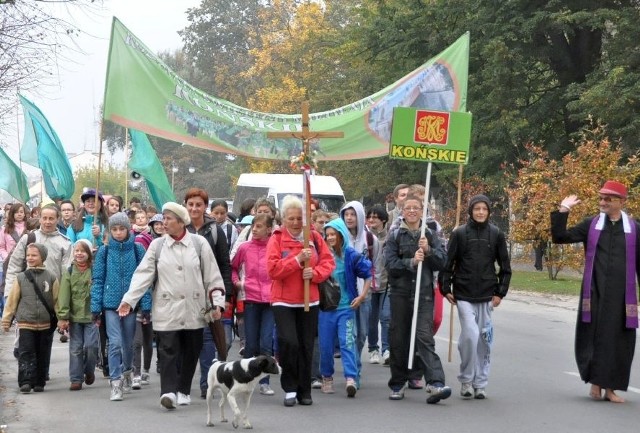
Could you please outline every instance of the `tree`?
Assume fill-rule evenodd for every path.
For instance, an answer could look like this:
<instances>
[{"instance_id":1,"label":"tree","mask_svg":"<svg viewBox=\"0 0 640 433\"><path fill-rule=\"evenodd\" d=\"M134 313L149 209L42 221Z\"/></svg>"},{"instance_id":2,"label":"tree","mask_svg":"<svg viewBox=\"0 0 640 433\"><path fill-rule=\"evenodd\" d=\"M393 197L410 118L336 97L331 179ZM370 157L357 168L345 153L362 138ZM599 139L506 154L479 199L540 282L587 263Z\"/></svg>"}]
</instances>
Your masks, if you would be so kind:
<instances>
[{"instance_id":1,"label":"tree","mask_svg":"<svg viewBox=\"0 0 640 433\"><path fill-rule=\"evenodd\" d=\"M79 50L74 40L82 30L73 23L73 13L80 9L84 13L91 12L98 7L94 0L59 0L54 3L34 0L22 0L15 2L0 2L0 131L6 126L17 105L16 91L31 91L42 92L42 88L56 83L51 71L65 60L65 50Z\"/></svg>"},{"instance_id":2,"label":"tree","mask_svg":"<svg viewBox=\"0 0 640 433\"><path fill-rule=\"evenodd\" d=\"M581 139L574 143L574 151L568 154L560 161L552 160L546 150L540 145L528 144L526 148L529 154L527 158L519 161L520 168L516 170L513 166L505 173L510 186L506 189L511 208L510 241L520 243L542 242L547 245L547 265L550 276L553 280L564 266L580 270L583 258L582 247L573 245L552 245L550 241L550 213L557 209L558 205L565 196L575 193L582 201L581 205L574 207L569 216L569 224L573 225L596 212L598 208L598 188L608 179L616 179L630 186L630 197L635 196L634 192L640 190L640 151L630 156L625 156L620 146L611 143L600 127L589 131L583 131ZM631 199L627 204L627 211L632 215L640 215L640 203Z\"/></svg>"}]
</instances>

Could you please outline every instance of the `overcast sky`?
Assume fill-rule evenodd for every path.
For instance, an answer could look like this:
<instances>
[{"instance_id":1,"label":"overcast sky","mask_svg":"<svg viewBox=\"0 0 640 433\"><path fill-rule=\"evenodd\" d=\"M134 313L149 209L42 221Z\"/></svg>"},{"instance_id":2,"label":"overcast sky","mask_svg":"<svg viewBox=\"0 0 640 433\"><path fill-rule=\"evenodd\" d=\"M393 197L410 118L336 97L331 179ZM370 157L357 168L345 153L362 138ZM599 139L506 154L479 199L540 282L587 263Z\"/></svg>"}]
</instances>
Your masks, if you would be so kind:
<instances>
[{"instance_id":1,"label":"overcast sky","mask_svg":"<svg viewBox=\"0 0 640 433\"><path fill-rule=\"evenodd\" d=\"M72 60L61 62L56 73L57 85L37 93L25 93L24 95L40 108L60 138L67 152L81 153L84 149L98 151L98 136L99 108L102 103L112 17L115 16L150 48L154 52L174 50L182 46L181 39L176 32L187 26L186 9L199 6L201 0L104 0L102 6L89 13L74 13L72 19L84 33L77 40L78 48L84 52L69 52L65 55ZM16 138L7 137L7 153L17 162L18 145ZM20 135L22 139L23 118L21 109L19 113ZM60 15L67 14L61 10Z\"/></svg>"}]
</instances>

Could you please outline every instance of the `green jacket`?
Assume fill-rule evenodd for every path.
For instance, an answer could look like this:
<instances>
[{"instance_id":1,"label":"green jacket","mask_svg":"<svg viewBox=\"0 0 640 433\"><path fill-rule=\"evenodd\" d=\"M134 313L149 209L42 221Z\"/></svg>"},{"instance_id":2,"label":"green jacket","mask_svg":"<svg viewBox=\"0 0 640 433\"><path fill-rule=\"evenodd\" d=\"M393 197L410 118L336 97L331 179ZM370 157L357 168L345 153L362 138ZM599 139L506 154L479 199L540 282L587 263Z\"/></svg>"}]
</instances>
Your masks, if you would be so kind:
<instances>
[{"instance_id":1,"label":"green jacket","mask_svg":"<svg viewBox=\"0 0 640 433\"><path fill-rule=\"evenodd\" d=\"M74 263L71 268L71 272L65 271L62 277L56 308L57 316L59 320L66 320L77 323L90 323L92 320L92 315L90 310L91 274L91 267L83 272L79 271Z\"/></svg>"}]
</instances>

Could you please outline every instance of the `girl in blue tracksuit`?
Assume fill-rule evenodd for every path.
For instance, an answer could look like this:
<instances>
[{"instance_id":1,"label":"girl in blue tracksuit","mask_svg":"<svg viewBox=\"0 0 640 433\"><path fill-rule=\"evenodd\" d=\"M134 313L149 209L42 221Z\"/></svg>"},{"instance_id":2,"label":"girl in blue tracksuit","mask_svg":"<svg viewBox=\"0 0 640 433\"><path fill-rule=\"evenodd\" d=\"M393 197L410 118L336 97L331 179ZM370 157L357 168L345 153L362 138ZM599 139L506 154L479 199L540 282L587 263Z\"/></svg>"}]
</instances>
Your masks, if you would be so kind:
<instances>
[{"instance_id":1,"label":"girl in blue tracksuit","mask_svg":"<svg viewBox=\"0 0 640 433\"><path fill-rule=\"evenodd\" d=\"M371 281L371 262L366 256L359 253L349 246L349 233L343 219L334 219L325 225L325 239L331 250L336 264L332 277L339 283L341 290L341 298L337 309L332 311L320 311L319 317L320 372L323 378L322 393L333 393L334 353L333 347L336 335L339 342L344 373L346 381L346 392L349 397L354 397L357 391L358 373L356 351L356 320L355 311L366 297ZM362 292L358 294L357 283L357 277L365 280Z\"/></svg>"}]
</instances>

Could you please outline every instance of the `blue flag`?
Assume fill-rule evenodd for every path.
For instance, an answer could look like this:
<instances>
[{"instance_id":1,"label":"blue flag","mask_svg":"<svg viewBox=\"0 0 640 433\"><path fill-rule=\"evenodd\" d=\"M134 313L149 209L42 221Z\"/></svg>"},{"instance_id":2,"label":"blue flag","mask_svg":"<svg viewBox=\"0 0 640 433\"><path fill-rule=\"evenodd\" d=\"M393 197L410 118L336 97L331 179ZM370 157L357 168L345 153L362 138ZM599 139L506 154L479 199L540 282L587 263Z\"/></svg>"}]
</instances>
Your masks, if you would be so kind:
<instances>
[{"instance_id":1,"label":"blue flag","mask_svg":"<svg viewBox=\"0 0 640 433\"><path fill-rule=\"evenodd\" d=\"M25 134L20 154L20 160L42 170L46 193L52 199L71 199L75 189L75 182L70 164L62 143L42 112L33 104L21 95L19 95L24 112L25 122Z\"/></svg>"},{"instance_id":2,"label":"blue flag","mask_svg":"<svg viewBox=\"0 0 640 433\"><path fill-rule=\"evenodd\" d=\"M26 204L30 198L27 179L25 174L20 169L8 156L0 146L0 189L7 192L16 199Z\"/></svg>"},{"instance_id":3,"label":"blue flag","mask_svg":"<svg viewBox=\"0 0 640 433\"><path fill-rule=\"evenodd\" d=\"M140 174L145 180L152 200L157 208L161 209L166 202L175 202L176 200L164 170L154 150L145 133L133 129L129 129L132 143L132 155L128 163L130 169Z\"/></svg>"}]
</instances>

